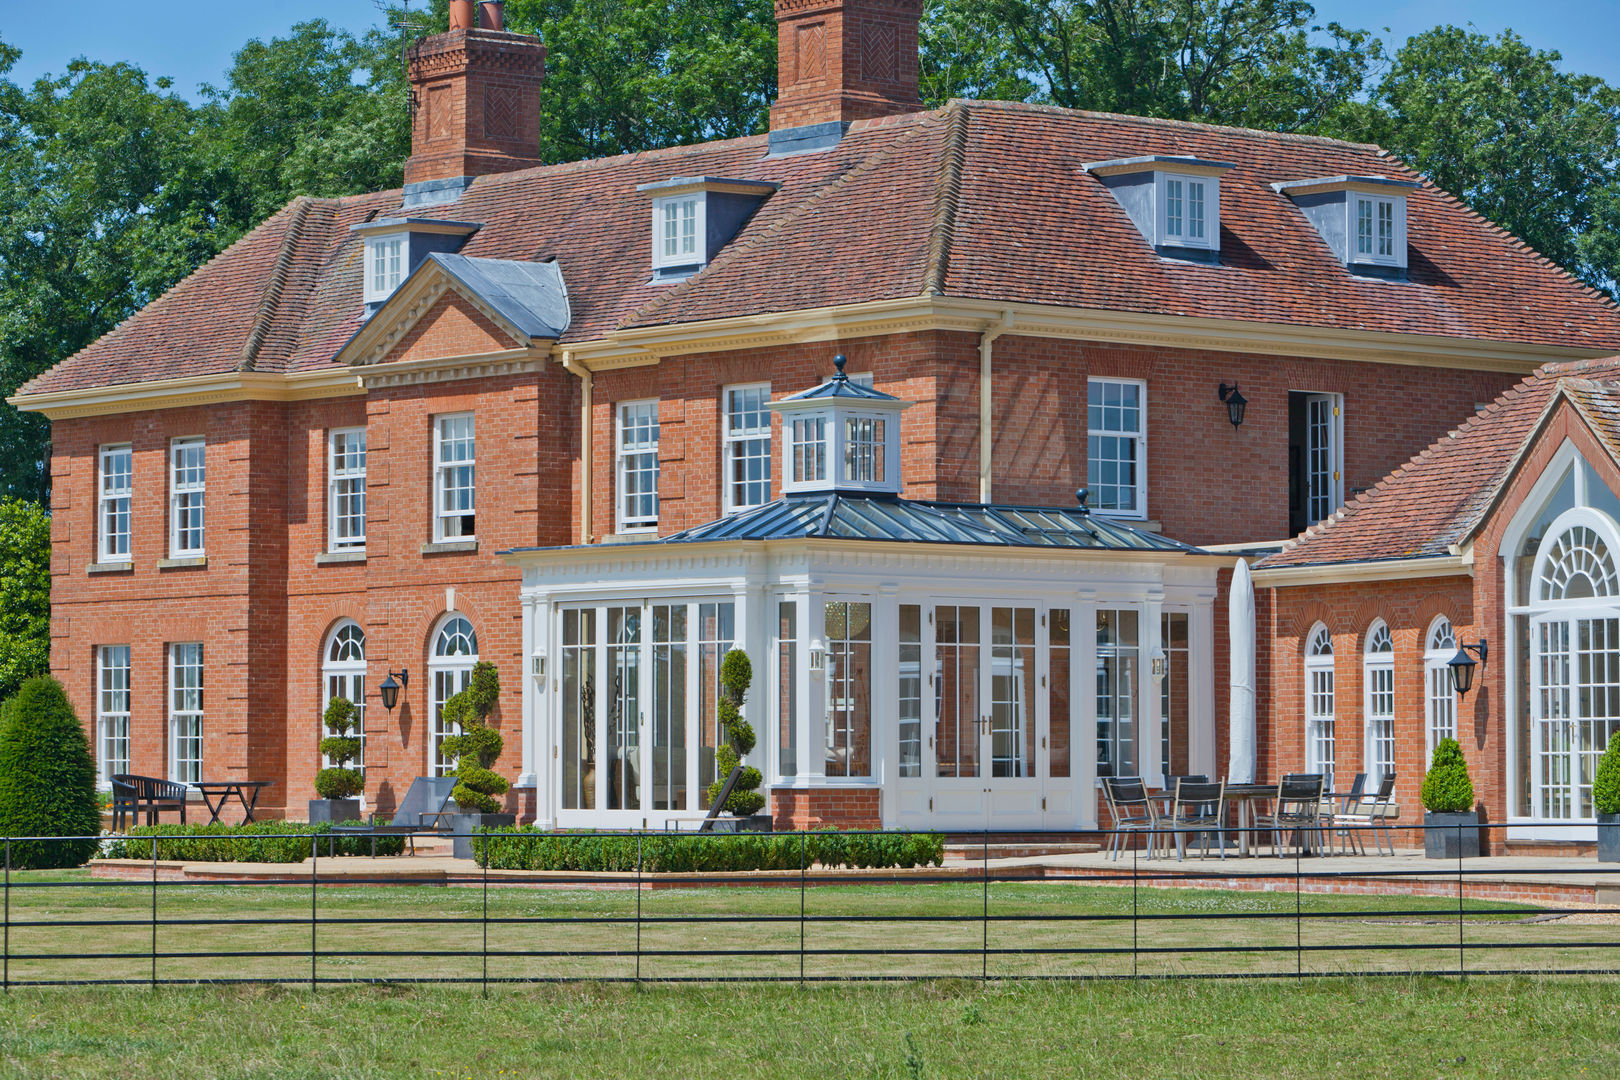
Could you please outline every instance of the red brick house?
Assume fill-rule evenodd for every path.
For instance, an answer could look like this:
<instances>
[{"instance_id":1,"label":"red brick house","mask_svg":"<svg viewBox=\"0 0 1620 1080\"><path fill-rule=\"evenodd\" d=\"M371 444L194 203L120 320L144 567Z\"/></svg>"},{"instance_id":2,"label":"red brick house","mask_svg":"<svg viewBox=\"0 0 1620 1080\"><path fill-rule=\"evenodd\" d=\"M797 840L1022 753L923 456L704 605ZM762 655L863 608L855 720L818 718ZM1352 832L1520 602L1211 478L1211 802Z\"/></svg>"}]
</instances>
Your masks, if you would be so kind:
<instances>
[{"instance_id":1,"label":"red brick house","mask_svg":"<svg viewBox=\"0 0 1620 1080\"><path fill-rule=\"evenodd\" d=\"M1091 826L1099 773L1219 771L1225 744L1224 580L1238 548L1278 542L1323 519L1540 365L1620 353L1620 312L1375 146L1009 103L961 101L922 111L916 89L917 0L780 0L780 95L768 135L553 166L533 162L533 112L545 90L543 45L497 28L456 28L412 48L417 107L404 191L296 201L115 330L28 384L13 401L53 418L53 668L94 733L103 772L272 780L265 804L296 817L312 794L323 701L338 693L364 702L366 800L385 811L437 761L438 706L481 657L500 667L507 770L524 814L545 823L650 824L701 814L712 765L712 660L732 644L754 656L755 755L781 822ZM408 676L397 708L384 710L376 689L390 671ZM1241 426L1229 421L1233 386L1248 405ZM1384 617L1405 635L1417 611Z\"/></svg>"}]
</instances>

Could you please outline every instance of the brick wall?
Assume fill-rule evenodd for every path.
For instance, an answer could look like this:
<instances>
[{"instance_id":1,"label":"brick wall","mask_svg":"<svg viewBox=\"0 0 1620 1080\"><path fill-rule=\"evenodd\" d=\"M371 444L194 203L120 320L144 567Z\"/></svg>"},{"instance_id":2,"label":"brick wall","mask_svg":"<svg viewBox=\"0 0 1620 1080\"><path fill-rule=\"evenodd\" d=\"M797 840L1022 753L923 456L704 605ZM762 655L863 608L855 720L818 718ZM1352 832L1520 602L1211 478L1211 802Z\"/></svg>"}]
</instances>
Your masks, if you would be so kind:
<instances>
[{"instance_id":1,"label":"brick wall","mask_svg":"<svg viewBox=\"0 0 1620 1080\"><path fill-rule=\"evenodd\" d=\"M875 787L799 789L780 787L771 790L771 810L774 828L780 831L801 831L832 827L847 829L878 829L882 827L881 806L881 791Z\"/></svg>"}]
</instances>

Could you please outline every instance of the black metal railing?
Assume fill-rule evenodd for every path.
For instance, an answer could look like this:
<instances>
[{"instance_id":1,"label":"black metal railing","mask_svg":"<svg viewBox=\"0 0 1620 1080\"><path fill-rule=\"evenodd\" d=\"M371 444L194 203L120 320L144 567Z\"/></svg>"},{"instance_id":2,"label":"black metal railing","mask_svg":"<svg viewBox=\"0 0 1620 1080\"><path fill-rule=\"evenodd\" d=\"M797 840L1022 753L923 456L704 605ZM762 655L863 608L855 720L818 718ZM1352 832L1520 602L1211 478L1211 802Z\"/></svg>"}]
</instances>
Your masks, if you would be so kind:
<instances>
[{"instance_id":1,"label":"black metal railing","mask_svg":"<svg viewBox=\"0 0 1620 1080\"><path fill-rule=\"evenodd\" d=\"M308 858L276 868L219 864L212 878L182 877L160 857L162 838L137 838L144 857L105 864L103 872L20 870L13 865L13 838L5 841L1 985L22 986L212 983L463 983L483 986L532 982L894 981L941 977L984 979L1302 978L1335 975L1611 974L1620 969L1620 924L1602 917L1620 914L1620 867L1594 859L1427 859L1312 855L1304 842L1277 858L1243 859L1219 837L1206 858L1149 857L1140 834L1120 835L1122 852L1040 860L997 858L995 833L984 832L939 866L852 870L811 864L812 834L800 834L797 867L749 872L653 873L644 865L643 844L726 844L725 835L594 833L576 843L635 841L633 867L614 871L515 871L398 856L361 860L328 855L329 834L308 834ZM1500 850L1503 826L1480 826L1488 848ZM479 837L494 849L517 840L499 833Z\"/></svg>"}]
</instances>

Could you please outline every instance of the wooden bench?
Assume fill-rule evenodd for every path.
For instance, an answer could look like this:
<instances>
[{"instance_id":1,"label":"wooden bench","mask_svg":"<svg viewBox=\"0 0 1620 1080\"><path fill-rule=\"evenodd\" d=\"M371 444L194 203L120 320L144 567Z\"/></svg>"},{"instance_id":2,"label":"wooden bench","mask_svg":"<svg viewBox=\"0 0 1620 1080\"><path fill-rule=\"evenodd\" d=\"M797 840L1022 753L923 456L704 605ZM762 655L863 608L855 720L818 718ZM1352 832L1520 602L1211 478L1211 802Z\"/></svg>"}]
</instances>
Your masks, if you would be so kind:
<instances>
[{"instance_id":1,"label":"wooden bench","mask_svg":"<svg viewBox=\"0 0 1620 1080\"><path fill-rule=\"evenodd\" d=\"M157 778L128 774L115 774L111 779L113 799L114 831L123 831L126 816L134 819L135 824L140 824L140 814L144 810L147 816L146 825L157 825L160 812L164 810L179 810L181 823L186 823L186 802L187 790L186 785Z\"/></svg>"}]
</instances>

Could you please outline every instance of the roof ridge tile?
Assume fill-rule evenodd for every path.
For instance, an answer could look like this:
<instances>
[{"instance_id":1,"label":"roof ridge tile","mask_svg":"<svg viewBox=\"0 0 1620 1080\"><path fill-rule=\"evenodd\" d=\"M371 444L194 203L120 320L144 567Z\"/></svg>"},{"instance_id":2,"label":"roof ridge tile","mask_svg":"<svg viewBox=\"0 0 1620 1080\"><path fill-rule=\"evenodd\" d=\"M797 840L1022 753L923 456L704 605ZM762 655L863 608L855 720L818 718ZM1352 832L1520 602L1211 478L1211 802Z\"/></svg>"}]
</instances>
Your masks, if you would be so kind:
<instances>
[{"instance_id":1,"label":"roof ridge tile","mask_svg":"<svg viewBox=\"0 0 1620 1080\"><path fill-rule=\"evenodd\" d=\"M941 295L944 291L955 230L955 220L959 210L963 171L966 156L969 110L958 101L953 101L946 109L947 134L945 147L937 177L934 204L934 217L927 257L922 291L924 295Z\"/></svg>"},{"instance_id":2,"label":"roof ridge tile","mask_svg":"<svg viewBox=\"0 0 1620 1080\"><path fill-rule=\"evenodd\" d=\"M314 199L309 197L299 196L290 203L291 219L283 233L275 263L265 283L252 328L243 344L237 366L237 371L248 372L253 371L259 354L278 310L295 255L302 242L304 226Z\"/></svg>"}]
</instances>

